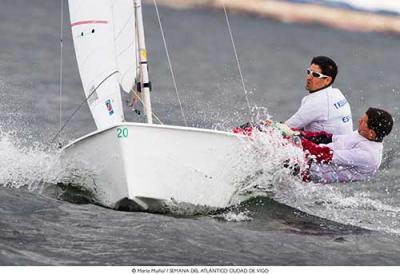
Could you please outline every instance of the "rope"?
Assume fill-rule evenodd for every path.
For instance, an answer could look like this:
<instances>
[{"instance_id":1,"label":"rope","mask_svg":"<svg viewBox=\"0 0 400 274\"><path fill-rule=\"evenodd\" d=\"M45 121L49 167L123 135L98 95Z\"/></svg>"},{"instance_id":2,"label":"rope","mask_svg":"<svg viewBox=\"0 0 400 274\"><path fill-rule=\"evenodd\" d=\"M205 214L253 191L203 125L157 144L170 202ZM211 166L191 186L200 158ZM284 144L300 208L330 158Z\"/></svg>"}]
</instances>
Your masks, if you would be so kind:
<instances>
[{"instance_id":1,"label":"rope","mask_svg":"<svg viewBox=\"0 0 400 274\"><path fill-rule=\"evenodd\" d=\"M62 99L63 81L63 26L64 20L63 22L64 16L64 0L61 0L60 15L60 55L59 82L59 130L61 130L62 126Z\"/></svg>"},{"instance_id":2,"label":"rope","mask_svg":"<svg viewBox=\"0 0 400 274\"><path fill-rule=\"evenodd\" d=\"M144 109L145 107L144 101L141 98L141 97L136 90L132 89L132 93L133 92L135 97L142 103L143 107ZM160 124L162 125L163 123L159 118L153 111L152 114L152 115L159 123Z\"/></svg>"},{"instance_id":3,"label":"rope","mask_svg":"<svg viewBox=\"0 0 400 274\"><path fill-rule=\"evenodd\" d=\"M222 1L223 5L223 8L225 15L227 25L231 40L235 57L237 65L241 80L242 88L243 88L246 100L250 115L252 115L252 113L247 90L245 84L243 75L240 63L237 52L233 35L230 22L229 19L225 4L225 0Z\"/></svg>"},{"instance_id":4,"label":"rope","mask_svg":"<svg viewBox=\"0 0 400 274\"><path fill-rule=\"evenodd\" d=\"M87 102L90 98L101 85L112 76L115 74L119 73L119 71L114 71L100 82L94 90L90 93L88 97L84 99L67 120L64 124L55 135L51 140L50 143L53 143L56 138L58 137L61 132L67 125L73 117L78 111L82 106L83 104Z\"/></svg>"},{"instance_id":5,"label":"rope","mask_svg":"<svg viewBox=\"0 0 400 274\"><path fill-rule=\"evenodd\" d=\"M180 106L181 114L182 116L186 127L188 126L187 123L186 117L185 116L180 98L178 91L175 77L171 62L167 45L164 32L162 25L156 0L153 0L156 12L159 25L165 49L171 75L173 83L177 97Z\"/></svg>"}]
</instances>

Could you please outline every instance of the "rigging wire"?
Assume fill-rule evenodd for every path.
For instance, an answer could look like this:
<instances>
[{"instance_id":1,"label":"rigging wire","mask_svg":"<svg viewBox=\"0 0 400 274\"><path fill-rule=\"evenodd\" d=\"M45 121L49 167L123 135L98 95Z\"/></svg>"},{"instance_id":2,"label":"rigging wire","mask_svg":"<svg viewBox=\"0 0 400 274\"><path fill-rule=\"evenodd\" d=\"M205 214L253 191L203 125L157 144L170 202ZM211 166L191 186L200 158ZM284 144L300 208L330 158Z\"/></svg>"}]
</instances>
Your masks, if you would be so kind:
<instances>
[{"instance_id":1,"label":"rigging wire","mask_svg":"<svg viewBox=\"0 0 400 274\"><path fill-rule=\"evenodd\" d=\"M230 36L237 65L240 76L242 86L245 96L250 115L252 115L252 112L248 96L248 92L246 88L244 78L241 67L234 39L232 31L231 26L228 15L225 3L225 0L222 1L223 4L223 8L227 25Z\"/></svg>"},{"instance_id":2,"label":"rigging wire","mask_svg":"<svg viewBox=\"0 0 400 274\"><path fill-rule=\"evenodd\" d=\"M63 81L63 34L64 14L64 0L60 0L61 5L60 10L60 58L59 77L59 132L61 132L62 124L62 101Z\"/></svg>"},{"instance_id":3,"label":"rigging wire","mask_svg":"<svg viewBox=\"0 0 400 274\"><path fill-rule=\"evenodd\" d=\"M87 98L85 98L70 116L64 124L55 135L50 141L52 144L57 137L67 125L73 117L78 111L82 106L83 104L87 102L100 86L111 77L116 74L120 72L118 71L113 71L113 72L103 79L92 91Z\"/></svg>"},{"instance_id":4,"label":"rigging wire","mask_svg":"<svg viewBox=\"0 0 400 274\"><path fill-rule=\"evenodd\" d=\"M153 0L156 12L159 25L163 41L169 67L170 70L173 83L177 97L180 106L181 114L182 116L186 127L188 126L187 122L183 109L182 104L178 91L175 77L170 58L168 49L162 24L156 0Z\"/></svg>"}]
</instances>

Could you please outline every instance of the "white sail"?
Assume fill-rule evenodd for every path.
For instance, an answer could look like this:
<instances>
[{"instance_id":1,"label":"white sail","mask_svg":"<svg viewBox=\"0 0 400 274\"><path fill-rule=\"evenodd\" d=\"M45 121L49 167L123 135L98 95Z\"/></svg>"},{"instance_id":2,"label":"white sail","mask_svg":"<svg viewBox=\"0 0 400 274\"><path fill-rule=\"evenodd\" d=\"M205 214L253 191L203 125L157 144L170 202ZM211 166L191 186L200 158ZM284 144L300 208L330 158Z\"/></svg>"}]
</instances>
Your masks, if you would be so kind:
<instances>
[{"instance_id":1,"label":"white sail","mask_svg":"<svg viewBox=\"0 0 400 274\"><path fill-rule=\"evenodd\" d=\"M120 89L120 82L123 89L130 90L133 85L136 74L136 70L135 35L131 34L129 38L125 38L126 33L134 33L133 17L134 11L132 0L69 0L69 6L72 32L79 71L86 97L91 111L96 124L97 128L102 129L120 122L124 120ZM130 77L126 77L129 73L133 73ZM127 64L129 59L132 64ZM120 16L123 9L122 17Z\"/></svg>"},{"instance_id":2,"label":"white sail","mask_svg":"<svg viewBox=\"0 0 400 274\"><path fill-rule=\"evenodd\" d=\"M135 85L135 78L137 74L138 65L137 58L137 48L135 24L135 17L134 4L133 0L112 0L112 6L114 30L114 35L116 55L117 65L120 76L120 83L121 87L125 92L129 93Z\"/></svg>"}]
</instances>

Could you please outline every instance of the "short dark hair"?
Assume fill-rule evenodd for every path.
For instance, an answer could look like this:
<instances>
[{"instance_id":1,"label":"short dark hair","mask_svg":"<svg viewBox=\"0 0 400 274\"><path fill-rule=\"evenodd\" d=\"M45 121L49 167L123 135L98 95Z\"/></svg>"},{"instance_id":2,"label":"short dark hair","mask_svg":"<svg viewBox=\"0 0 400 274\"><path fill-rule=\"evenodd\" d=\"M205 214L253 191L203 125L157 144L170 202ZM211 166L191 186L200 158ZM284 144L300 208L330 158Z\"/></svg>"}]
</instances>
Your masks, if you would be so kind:
<instances>
[{"instance_id":1,"label":"short dark hair","mask_svg":"<svg viewBox=\"0 0 400 274\"><path fill-rule=\"evenodd\" d=\"M336 63L330 58L326 56L316 56L318 57L313 57L311 64L313 64L318 65L321 69L322 74L326 75L331 77L332 79L331 85L333 84L338 73L338 68Z\"/></svg>"},{"instance_id":2,"label":"short dark hair","mask_svg":"<svg viewBox=\"0 0 400 274\"><path fill-rule=\"evenodd\" d=\"M368 120L367 124L369 129L373 129L376 134L376 138L375 141L382 142L384 137L390 134L391 131L393 126L393 119L391 114L384 110L377 108L370 107L367 111L366 114L368 116Z\"/></svg>"}]
</instances>

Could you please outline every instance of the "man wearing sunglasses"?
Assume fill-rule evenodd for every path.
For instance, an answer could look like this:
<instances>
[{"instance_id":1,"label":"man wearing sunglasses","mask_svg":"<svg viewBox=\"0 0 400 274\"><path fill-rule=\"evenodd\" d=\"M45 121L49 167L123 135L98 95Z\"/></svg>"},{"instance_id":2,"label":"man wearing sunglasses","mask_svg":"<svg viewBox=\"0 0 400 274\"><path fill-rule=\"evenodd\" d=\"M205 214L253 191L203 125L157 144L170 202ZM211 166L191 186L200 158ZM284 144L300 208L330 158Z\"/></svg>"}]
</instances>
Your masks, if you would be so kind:
<instances>
[{"instance_id":1,"label":"man wearing sunglasses","mask_svg":"<svg viewBox=\"0 0 400 274\"><path fill-rule=\"evenodd\" d=\"M324 132L301 132L300 135L303 149L310 160L309 168L303 175L303 180L319 183L362 181L367 180L377 172L382 160L383 143L383 138L391 133L393 125L393 118L387 111L380 109L371 107L366 112L359 120L358 130L346 135L334 135Z\"/></svg>"},{"instance_id":2,"label":"man wearing sunglasses","mask_svg":"<svg viewBox=\"0 0 400 274\"><path fill-rule=\"evenodd\" d=\"M336 63L331 58L324 56L319 56L313 58L309 67L306 71L307 73L305 87L310 93L302 99L301 106L295 114L284 123L291 128L300 129L308 131L325 131L334 134L347 134L353 132L353 126L350 106L346 99L339 89L333 88L332 85L334 83L338 70Z\"/></svg>"}]
</instances>

